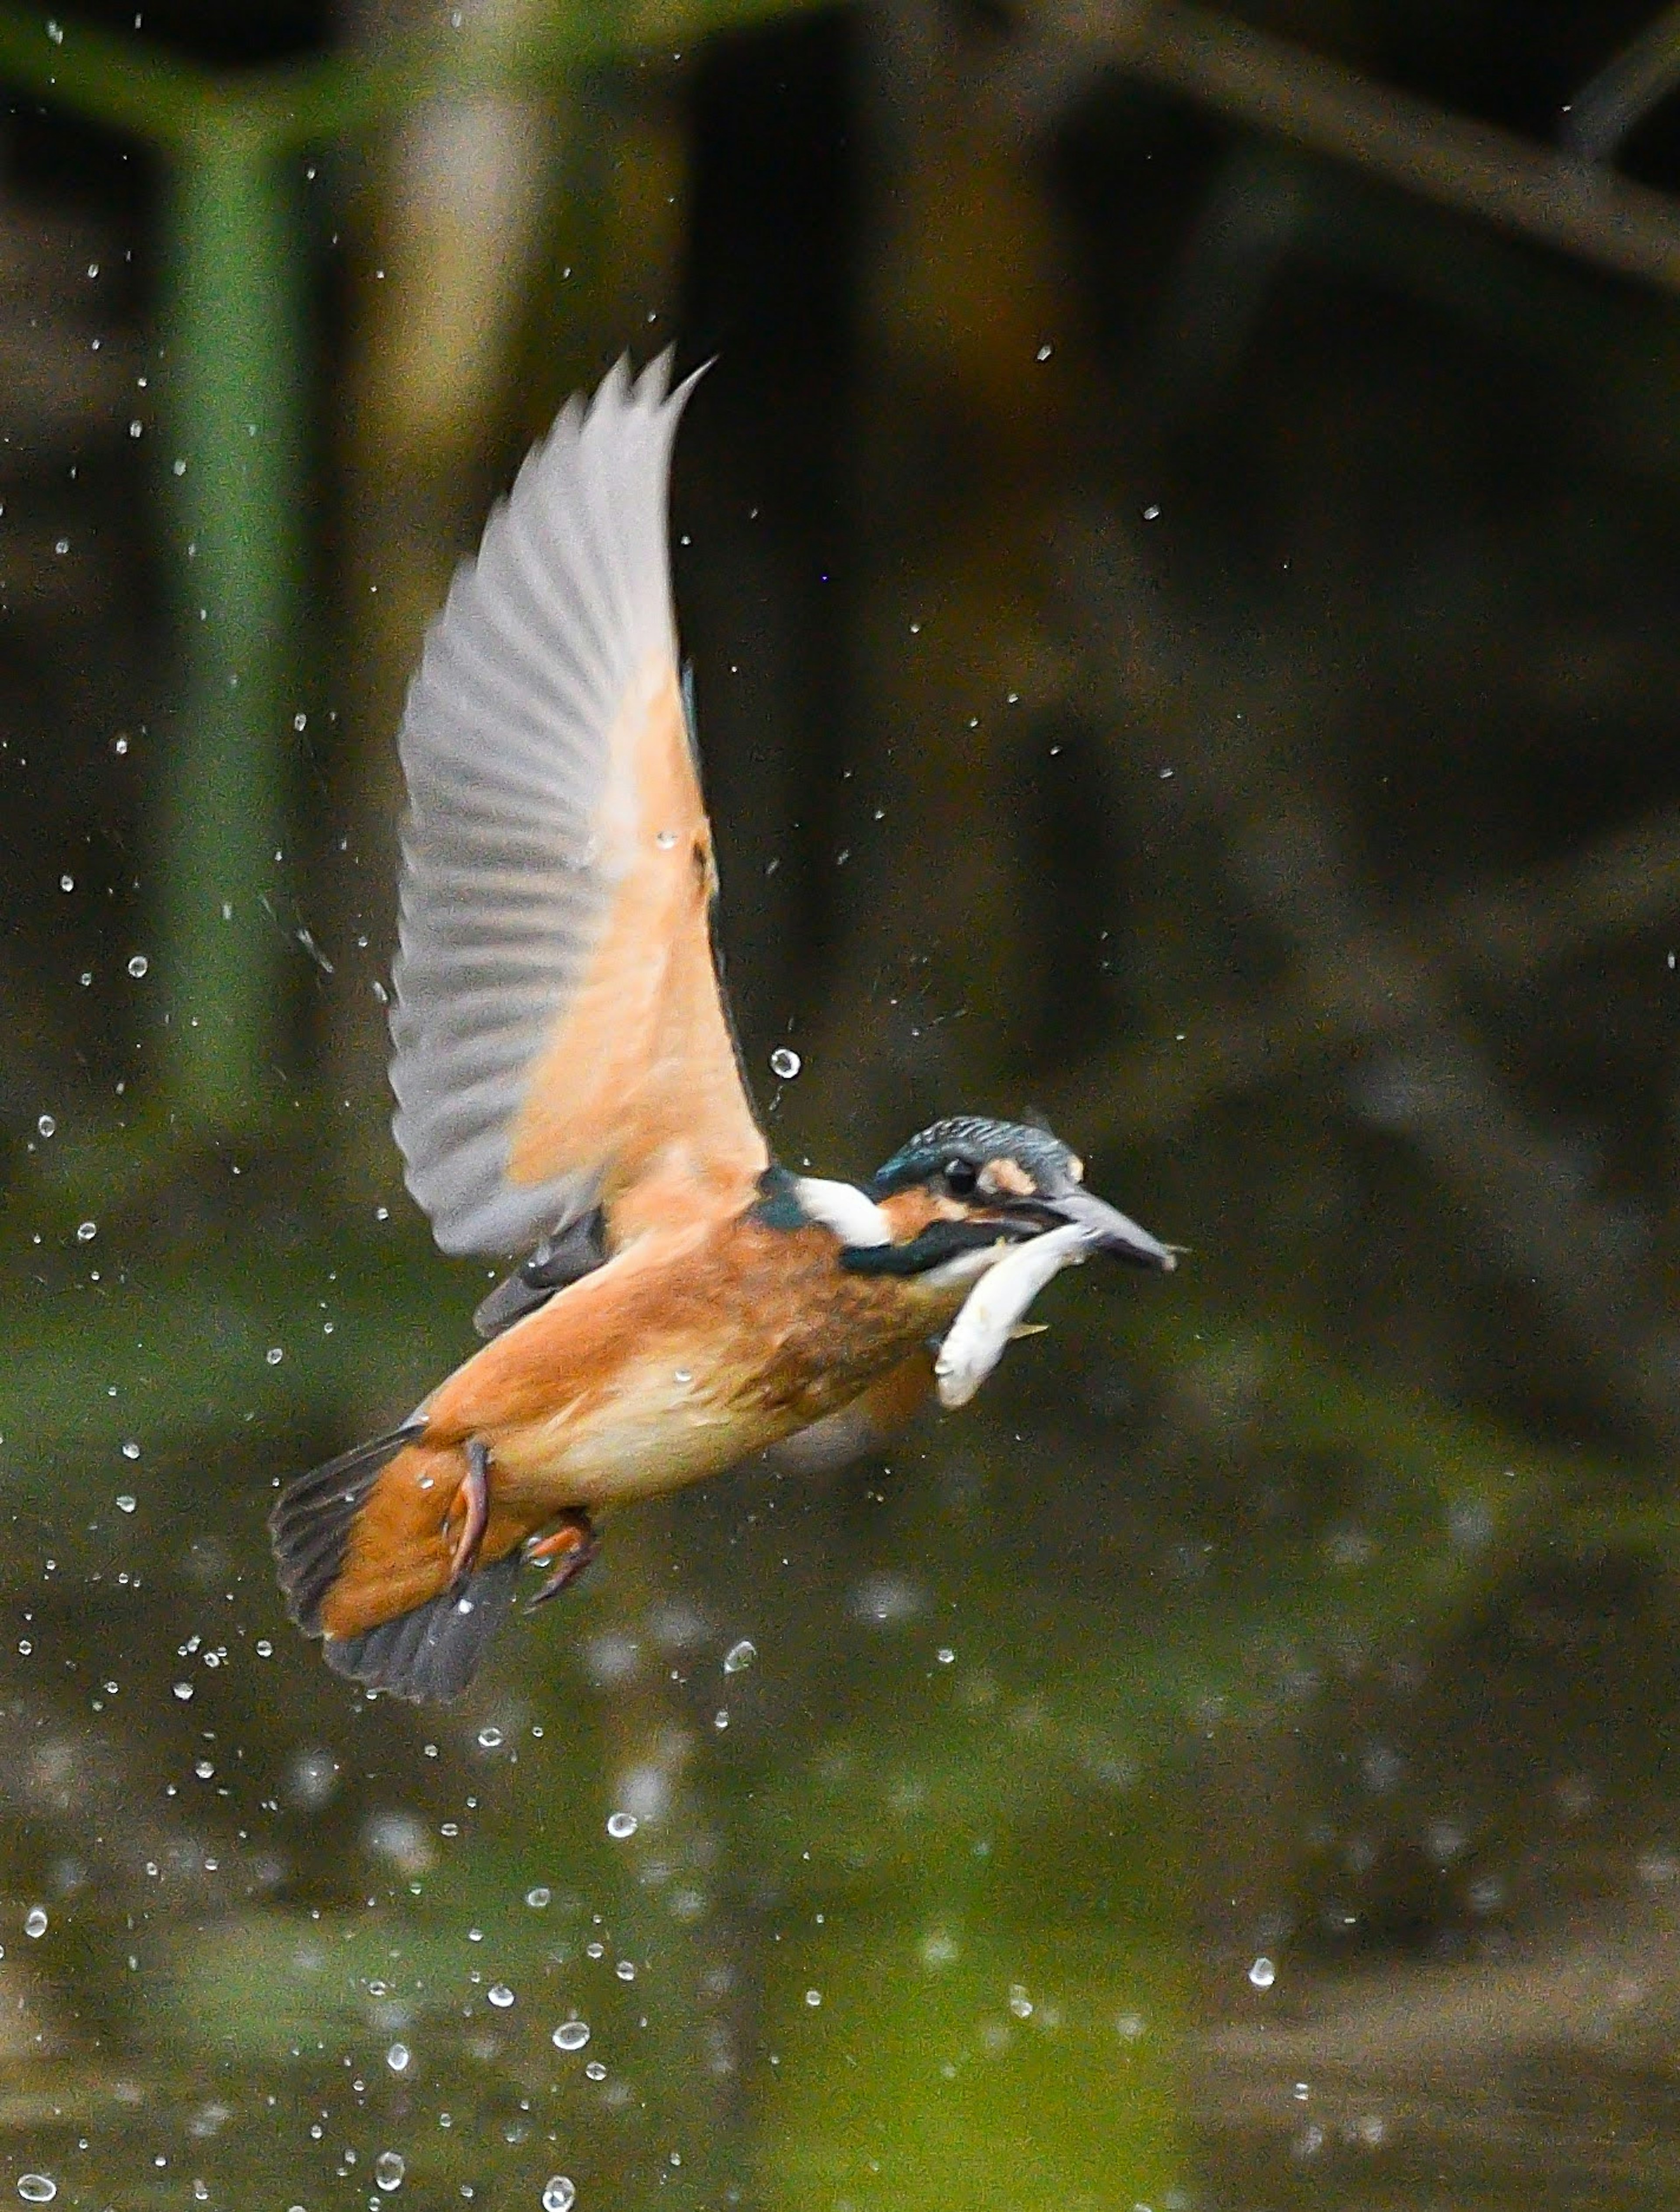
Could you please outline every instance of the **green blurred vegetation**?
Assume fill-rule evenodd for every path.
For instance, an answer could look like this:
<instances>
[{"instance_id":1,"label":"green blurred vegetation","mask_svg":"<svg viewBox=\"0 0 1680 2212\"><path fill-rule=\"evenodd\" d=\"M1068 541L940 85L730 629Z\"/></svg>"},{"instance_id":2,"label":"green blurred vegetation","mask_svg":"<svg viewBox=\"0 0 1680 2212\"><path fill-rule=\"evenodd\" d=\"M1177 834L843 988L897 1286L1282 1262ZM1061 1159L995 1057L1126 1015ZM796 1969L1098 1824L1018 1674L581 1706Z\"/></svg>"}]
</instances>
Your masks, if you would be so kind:
<instances>
[{"instance_id":1,"label":"green blurred vegetation","mask_svg":"<svg viewBox=\"0 0 1680 2212\"><path fill-rule=\"evenodd\" d=\"M69 2203L292 2203L397 2202L533 2203L563 2173L580 2203L899 2208L1669 2202L1680 1802L1674 1786L1675 948L1680 895L1673 486L1680 238L1670 19L1623 11L1162 9L1119 19L996 8L557 9L535 0L219 15L0 15L9 120L0 218L0 648L11 679L0 721L7 1334L0 1411L9 1524L0 1854L0 2142ZM279 1617L260 1528L273 1481L402 1410L460 1353L481 1273L439 1261L398 1186L381 1066L400 688L450 568L531 434L618 353L668 343L715 366L685 423L676 495L677 575L726 877L726 934L752 1065L791 1036L806 1072L763 1092L783 1154L859 1174L934 1111L1044 1107L1107 1191L1193 1254L1172 1285L1070 1281L977 1407L825 1488L740 1474L622 1522L576 1601L521 1626L465 1708L425 1715L350 1697Z\"/></svg>"}]
</instances>

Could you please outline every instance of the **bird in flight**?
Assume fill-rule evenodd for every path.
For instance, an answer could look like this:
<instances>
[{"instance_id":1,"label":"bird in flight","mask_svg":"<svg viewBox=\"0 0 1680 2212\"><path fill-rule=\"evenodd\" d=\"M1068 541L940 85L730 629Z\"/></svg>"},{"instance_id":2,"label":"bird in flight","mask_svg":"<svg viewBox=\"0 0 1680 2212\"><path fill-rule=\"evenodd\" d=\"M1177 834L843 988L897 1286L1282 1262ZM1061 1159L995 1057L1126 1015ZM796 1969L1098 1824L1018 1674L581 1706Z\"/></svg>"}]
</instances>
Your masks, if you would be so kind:
<instances>
[{"instance_id":1,"label":"bird in flight","mask_svg":"<svg viewBox=\"0 0 1680 2212\"><path fill-rule=\"evenodd\" d=\"M634 378L622 362L587 404L575 398L527 459L428 637L399 736L407 788L393 1023L395 1132L409 1185L447 1253L528 1255L477 1310L481 1345L401 1425L285 1486L269 1522L289 1611L344 1676L413 1699L459 1693L512 1604L523 1564L548 1570L533 1603L565 1588L594 1554L599 1509L679 1488L773 1446L798 1465L834 1464L888 1432L934 1388L947 1407L967 1401L1052 1275L1094 1251L1169 1270L1175 1253L1084 1188L1080 1160L1045 1130L973 1115L943 1119L914 1136L864 1185L798 1175L775 1163L748 1097L714 953L715 869L667 576L670 448L691 382L670 389L668 356Z\"/></svg>"}]
</instances>

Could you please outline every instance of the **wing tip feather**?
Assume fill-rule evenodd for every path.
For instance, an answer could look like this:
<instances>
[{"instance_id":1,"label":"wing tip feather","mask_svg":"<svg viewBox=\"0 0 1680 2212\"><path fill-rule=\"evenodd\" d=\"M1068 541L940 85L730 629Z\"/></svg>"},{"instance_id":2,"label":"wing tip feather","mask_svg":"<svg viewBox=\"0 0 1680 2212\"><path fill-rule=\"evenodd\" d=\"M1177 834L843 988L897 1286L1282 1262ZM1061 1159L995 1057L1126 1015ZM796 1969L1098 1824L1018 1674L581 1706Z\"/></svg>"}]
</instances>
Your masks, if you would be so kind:
<instances>
[{"instance_id":1,"label":"wing tip feather","mask_svg":"<svg viewBox=\"0 0 1680 2212\"><path fill-rule=\"evenodd\" d=\"M637 370L625 352L589 394L569 398L485 526L477 558L460 566L411 684L399 743L410 788L391 1023L396 1136L408 1189L431 1220L437 1244L450 1254L515 1250L566 1223L581 1191L592 1204L597 1177L569 1174L541 1186L510 1185L503 1134L514 1084L508 1041L474 1054L456 1028L435 1018L460 969L458 940L466 939L476 976L503 939L498 930L476 930L483 900L506 896L501 882L459 884L451 871L452 831L469 802L476 807L473 855L496 830L496 806L481 767L484 751L512 729L533 796L520 794L520 832L564 841L569 822L588 817L604 736L592 711L596 695L617 696L651 651L677 649L669 584L668 501L671 452L680 416L709 361L674 382L675 350L668 347ZM587 884L581 868L547 935L590 934L589 905L607 903L611 889L598 868ZM549 757L532 754L532 728L553 723ZM521 943L517 957L528 983L531 947Z\"/></svg>"}]
</instances>

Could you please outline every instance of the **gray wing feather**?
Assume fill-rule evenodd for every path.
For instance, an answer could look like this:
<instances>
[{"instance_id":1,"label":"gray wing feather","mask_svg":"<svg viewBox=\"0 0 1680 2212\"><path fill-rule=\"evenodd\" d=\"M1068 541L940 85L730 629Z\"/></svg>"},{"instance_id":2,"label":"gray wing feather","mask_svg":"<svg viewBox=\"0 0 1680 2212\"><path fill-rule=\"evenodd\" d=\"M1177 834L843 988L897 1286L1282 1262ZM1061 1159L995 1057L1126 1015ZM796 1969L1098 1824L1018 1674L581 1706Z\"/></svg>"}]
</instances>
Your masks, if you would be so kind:
<instances>
[{"instance_id":1,"label":"gray wing feather","mask_svg":"<svg viewBox=\"0 0 1680 2212\"><path fill-rule=\"evenodd\" d=\"M521 1250L593 1205L593 1177L575 1174L535 1188L507 1180L507 1141L530 1066L584 973L604 927L619 870L599 834L613 720L632 681L656 653L676 659L667 563L667 499L671 444L690 384L670 392L668 356L634 380L621 361L587 406L570 401L487 526L477 558L460 569L410 690L399 744L409 790L393 1019L394 1126L410 1187L448 1252Z\"/></svg>"}]
</instances>

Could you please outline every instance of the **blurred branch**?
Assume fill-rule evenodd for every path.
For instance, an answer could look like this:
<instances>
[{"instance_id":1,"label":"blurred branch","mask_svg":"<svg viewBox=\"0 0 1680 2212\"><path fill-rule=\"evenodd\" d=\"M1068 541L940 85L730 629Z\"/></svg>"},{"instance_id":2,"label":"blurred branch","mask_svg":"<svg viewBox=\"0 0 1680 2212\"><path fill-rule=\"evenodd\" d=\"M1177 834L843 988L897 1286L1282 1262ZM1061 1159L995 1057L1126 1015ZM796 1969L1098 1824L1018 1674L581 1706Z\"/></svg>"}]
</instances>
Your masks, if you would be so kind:
<instances>
[{"instance_id":1,"label":"blurred branch","mask_svg":"<svg viewBox=\"0 0 1680 2212\"><path fill-rule=\"evenodd\" d=\"M1680 83L1680 5L1671 5L1634 40L1617 52L1583 88L1563 112L1560 132L1564 145L1576 155L1596 163L1610 160L1634 128Z\"/></svg>"},{"instance_id":2,"label":"blurred branch","mask_svg":"<svg viewBox=\"0 0 1680 2212\"><path fill-rule=\"evenodd\" d=\"M1012 88L1025 106L1058 111L1098 70L1111 66L1259 130L1543 245L1666 290L1680 290L1680 210L1670 197L1531 142L1499 126L1454 113L1413 94L1373 84L1355 70L1205 9L1169 0L1075 0L1068 9L1035 20L1036 40L1011 74Z\"/></svg>"},{"instance_id":3,"label":"blurred branch","mask_svg":"<svg viewBox=\"0 0 1680 2212\"><path fill-rule=\"evenodd\" d=\"M1663 1293L1636 1263L1646 1256L1636 1224L1598 1198L1557 1138L1525 1116L1458 1000L1451 928L1425 927L1416 937L1374 920L1379 902L1356 864L1334 805L1294 762L1260 734L1270 717L1252 679L1198 659L1189 635L1160 634L1147 597L1111 566L1112 546L1094 543L1075 573L1075 598L1083 588L1093 669L1114 669L1113 718L1121 727L1142 707L1173 721L1184 799L1217 832L1239 896L1287 948L1289 966L1273 992L1274 1014L1231 1022L1226 1007L1186 1009L1181 1030L1216 1025L1215 1065L1225 1084L1240 1056L1275 1082L1281 1056L1323 1057L1341 1068L1341 1097L1365 1121L1405 1136L1430 1164L1460 1206L1482 1224L1489 1252L1507 1275L1531 1285L1569 1334L1586 1368L1666 1442L1680 1434L1680 1405ZM1656 888L1631 883L1655 856L1635 841L1609 861L1604 854L1554 877L1553 931L1536 933L1549 957L1571 933L1567 915L1583 933ZM1479 937L1508 982L1515 947L1508 897L1486 902ZM1254 703L1235 719L1220 704L1236 690ZM1129 665L1115 670L1116 633L1132 637ZM1286 719L1310 726L1314 717L1293 696ZM1082 1099L1099 1091L1088 1068L1079 1085ZM1200 713L1184 697L1187 690L1207 703Z\"/></svg>"},{"instance_id":4,"label":"blurred branch","mask_svg":"<svg viewBox=\"0 0 1680 2212\"><path fill-rule=\"evenodd\" d=\"M1336 1019L1330 1021L1320 994L1284 1002L1261 1016L1245 1005L1204 1004L1195 1011L1193 1030L1127 1046L1071 1082L1068 1121L1092 1121L1114 1142L1157 1141L1219 1100L1391 1033L1410 1015L1411 1000L1396 991L1391 957L1397 941L1476 981L1509 987L1586 953L1601 942L1648 928L1680 911L1680 811L1667 811L1604 839L1545 870L1461 896L1391 927L1361 929L1344 942L1336 957L1339 972L1367 979L1367 988L1337 992Z\"/></svg>"}]
</instances>

